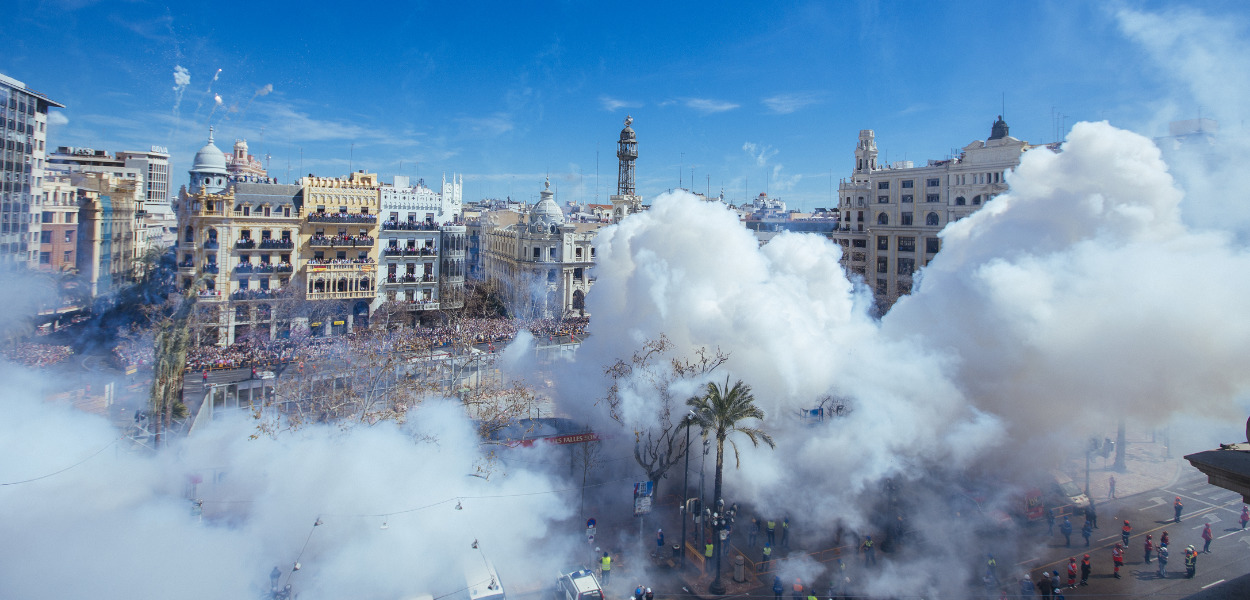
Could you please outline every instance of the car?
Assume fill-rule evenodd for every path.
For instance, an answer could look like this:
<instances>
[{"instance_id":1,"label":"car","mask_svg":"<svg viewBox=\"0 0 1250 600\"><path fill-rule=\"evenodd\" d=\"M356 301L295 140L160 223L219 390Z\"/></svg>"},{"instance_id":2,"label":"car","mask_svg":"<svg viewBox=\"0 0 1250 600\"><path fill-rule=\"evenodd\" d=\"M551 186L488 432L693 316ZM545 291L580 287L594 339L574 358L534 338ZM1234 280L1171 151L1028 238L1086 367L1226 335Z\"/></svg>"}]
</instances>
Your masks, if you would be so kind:
<instances>
[{"instance_id":1,"label":"car","mask_svg":"<svg viewBox=\"0 0 1250 600\"><path fill-rule=\"evenodd\" d=\"M603 600L604 594L595 574L587 568L560 575L557 580L555 595L555 600Z\"/></svg>"},{"instance_id":2,"label":"car","mask_svg":"<svg viewBox=\"0 0 1250 600\"><path fill-rule=\"evenodd\" d=\"M464 570L466 585L465 589L467 600L506 600L503 584L493 564L483 556L481 560L471 560L466 563Z\"/></svg>"}]
</instances>

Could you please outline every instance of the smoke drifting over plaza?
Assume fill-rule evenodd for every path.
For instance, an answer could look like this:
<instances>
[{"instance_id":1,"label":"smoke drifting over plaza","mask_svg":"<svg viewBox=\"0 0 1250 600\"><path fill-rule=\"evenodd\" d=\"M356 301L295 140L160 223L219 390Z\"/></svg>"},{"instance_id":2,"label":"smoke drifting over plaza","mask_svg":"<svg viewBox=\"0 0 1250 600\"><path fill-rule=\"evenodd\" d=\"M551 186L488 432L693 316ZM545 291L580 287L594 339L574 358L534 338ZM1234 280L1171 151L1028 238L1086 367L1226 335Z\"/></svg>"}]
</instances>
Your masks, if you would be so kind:
<instances>
[{"instance_id":1,"label":"smoke drifting over plaza","mask_svg":"<svg viewBox=\"0 0 1250 600\"><path fill-rule=\"evenodd\" d=\"M818 236L785 233L762 246L727 208L678 190L650 199L651 209L603 230L597 239L596 286L586 300L593 334L552 375L556 407L602 434L610 457L629 455L636 431L656 425L657 399L644 379L623 382L618 423L600 401L608 387L603 368L663 334L686 357L699 348L720 349L730 358L708 377L683 381L673 391L679 405L710 380L741 379L751 385L777 449L739 443L741 466L726 458L726 501L748 504L761 514L792 515L800 526L869 530L878 492L886 479L934 489L984 475L1023 489L1122 419L1144 429L1161 428L1179 417L1204 427L1174 428L1177 448L1194 450L1237 437L1248 409L1250 321L1238 315L1250 293L1247 212L1239 203L1250 142L1239 127L1222 133L1213 163L1183 147L1165 159L1151 139L1103 121L1073 125L1060 150L1032 148L1008 177L1010 191L942 232L942 250L920 274L914 290L882 317L872 316L872 292L843 274L839 247ZM36 400L37 376L14 367L2 373L10 384L0 396L0 502L9 517L0 522L0 578L8 595L24 598L130 598L139 578L151 589L179 598L255 597L267 589L270 567L299 583L302 598L399 598L428 592L437 598L463 587L459 564L489 554L505 581L539 579L587 559L577 497L580 484L554 450L530 449L522 461L482 442L456 402L431 398L404 424L355 428L315 426L259 437L250 419L215 422L165 452L145 456L123 450L118 432L102 419ZM863 583L870 593L958 598L986 542L930 507L918 545ZM1245 65L1246 45L1219 26L1210 37L1160 38L1153 33L1166 22L1189 32L1212 23L1188 12L1175 19L1124 11L1122 28L1195 95L1219 86L1220 98L1199 98L1218 112L1250 105L1245 88L1209 85L1213 76L1171 61L1187 43ZM640 470L628 459L608 463L596 481L624 502ZM827 397L847 401L847 415L813 427L798 416ZM521 335L500 363L527 377L529 335ZM828 566L813 562L792 564L784 575L817 581ZM195 480L204 503L202 519L187 508L186 486ZM604 532L605 545L635 540L631 532ZM190 79L180 66L175 75L179 100ZM672 473L662 485L677 490L681 477Z\"/></svg>"}]
</instances>

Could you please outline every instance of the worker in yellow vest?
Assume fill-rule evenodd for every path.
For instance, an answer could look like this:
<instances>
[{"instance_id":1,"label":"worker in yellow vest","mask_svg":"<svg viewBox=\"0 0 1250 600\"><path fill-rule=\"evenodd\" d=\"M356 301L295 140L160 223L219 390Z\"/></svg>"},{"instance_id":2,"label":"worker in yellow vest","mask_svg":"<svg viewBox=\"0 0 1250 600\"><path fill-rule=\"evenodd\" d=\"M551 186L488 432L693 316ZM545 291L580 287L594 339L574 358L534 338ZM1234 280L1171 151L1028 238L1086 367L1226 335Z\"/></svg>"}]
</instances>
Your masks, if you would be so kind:
<instances>
[{"instance_id":1,"label":"worker in yellow vest","mask_svg":"<svg viewBox=\"0 0 1250 600\"><path fill-rule=\"evenodd\" d=\"M604 552L601 561L601 573L602 583L606 586L608 583L610 578L611 562L611 558L608 552Z\"/></svg>"}]
</instances>

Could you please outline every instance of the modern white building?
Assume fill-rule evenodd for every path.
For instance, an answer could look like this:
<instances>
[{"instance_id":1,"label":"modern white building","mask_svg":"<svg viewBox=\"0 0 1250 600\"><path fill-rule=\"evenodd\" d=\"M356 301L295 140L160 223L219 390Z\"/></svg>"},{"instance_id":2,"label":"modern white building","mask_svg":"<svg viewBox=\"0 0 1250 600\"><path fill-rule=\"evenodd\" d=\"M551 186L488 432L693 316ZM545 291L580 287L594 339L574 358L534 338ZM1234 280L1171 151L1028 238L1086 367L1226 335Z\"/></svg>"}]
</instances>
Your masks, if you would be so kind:
<instances>
[{"instance_id":1,"label":"modern white building","mask_svg":"<svg viewBox=\"0 0 1250 600\"><path fill-rule=\"evenodd\" d=\"M379 270L378 293L373 305L375 311L384 305L395 308L395 313L408 313L411 319L399 319L399 322L420 321L421 312L463 307L466 245L466 226L461 220L463 179L453 175L450 183L444 175L440 191L431 190L421 179L413 186L407 176L395 176L393 185L380 185L380 213L383 219L379 236L381 266Z\"/></svg>"},{"instance_id":2,"label":"modern white building","mask_svg":"<svg viewBox=\"0 0 1250 600\"><path fill-rule=\"evenodd\" d=\"M46 152L48 108L64 106L29 88L22 82L0 73L0 151L3 155L0 161L0 264L37 263L40 255L40 234L39 219L44 198L43 186Z\"/></svg>"}]
</instances>

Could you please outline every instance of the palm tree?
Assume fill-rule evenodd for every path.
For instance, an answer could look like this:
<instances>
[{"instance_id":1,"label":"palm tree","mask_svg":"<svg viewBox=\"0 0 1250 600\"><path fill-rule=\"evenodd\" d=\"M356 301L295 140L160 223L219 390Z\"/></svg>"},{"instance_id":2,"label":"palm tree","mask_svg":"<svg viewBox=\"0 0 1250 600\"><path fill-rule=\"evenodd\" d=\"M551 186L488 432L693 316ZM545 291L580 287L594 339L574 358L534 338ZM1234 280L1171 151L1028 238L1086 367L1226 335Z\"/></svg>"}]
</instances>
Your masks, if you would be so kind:
<instances>
[{"instance_id":1,"label":"palm tree","mask_svg":"<svg viewBox=\"0 0 1250 600\"><path fill-rule=\"evenodd\" d=\"M730 434L736 432L744 434L757 448L761 441L775 449L775 444L771 436L753 424L749 425L746 421L753 420L762 421L766 414L756 405L750 386L739 380L730 388L728 377L724 386L719 386L714 382L708 382L705 395L688 398L687 405L693 409L694 421L702 430L702 434L705 439L711 434L715 434L716 448L716 459L713 504L717 512L723 512L722 497L722 488L724 456L724 444L728 440L735 454L735 469L740 466L739 452L735 441L729 438ZM725 593L720 570L722 549L718 524L714 538L716 546L716 576L709 588L710 593L718 595Z\"/></svg>"}]
</instances>

